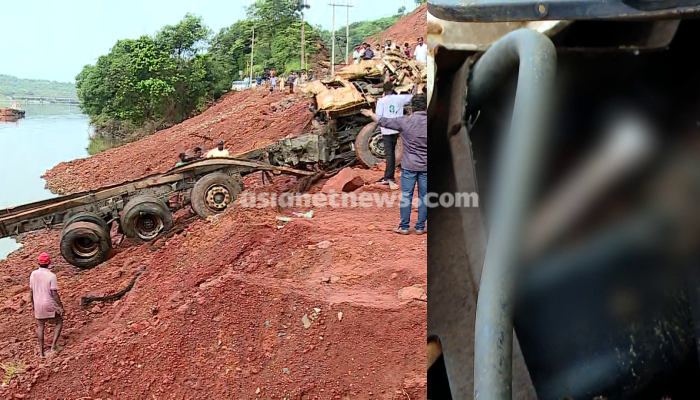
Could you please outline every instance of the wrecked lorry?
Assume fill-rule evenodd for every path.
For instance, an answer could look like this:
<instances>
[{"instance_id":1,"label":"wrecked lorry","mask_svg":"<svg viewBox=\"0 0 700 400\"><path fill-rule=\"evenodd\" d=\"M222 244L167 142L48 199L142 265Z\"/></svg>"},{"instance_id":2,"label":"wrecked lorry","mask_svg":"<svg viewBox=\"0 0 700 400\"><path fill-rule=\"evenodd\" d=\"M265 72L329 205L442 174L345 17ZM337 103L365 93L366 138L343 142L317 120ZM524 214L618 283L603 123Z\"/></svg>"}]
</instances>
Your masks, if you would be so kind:
<instances>
[{"instance_id":1,"label":"wrecked lorry","mask_svg":"<svg viewBox=\"0 0 700 400\"><path fill-rule=\"evenodd\" d=\"M378 124L360 113L364 109L373 108L378 98L383 96L383 82L392 82L397 93L405 93L420 92L426 84L427 72L425 66L408 59L399 49L387 52L381 59L363 60L358 64L345 66L339 69L334 77L318 81L313 81L300 86L301 92L313 97L314 105L316 131L311 139L292 140L284 143L280 142L280 146L297 149L304 143L320 143L312 153L327 154L323 161L330 161L337 154L342 154L341 158L357 157L365 166L372 167L386 158L384 145ZM400 138L397 144L397 163L400 162L401 148Z\"/></svg>"},{"instance_id":2,"label":"wrecked lorry","mask_svg":"<svg viewBox=\"0 0 700 400\"><path fill-rule=\"evenodd\" d=\"M700 276L697 268L700 237L700 156L697 138L700 77L695 56L700 30L700 3L693 1L564 1L536 2L428 0L429 65L436 67L428 117L431 176L430 193L466 192L479 194L480 208L437 207L429 209L433 235L427 238L431 252L428 262L428 398L553 399L700 398L697 376L700 372Z\"/></svg>"}]
</instances>

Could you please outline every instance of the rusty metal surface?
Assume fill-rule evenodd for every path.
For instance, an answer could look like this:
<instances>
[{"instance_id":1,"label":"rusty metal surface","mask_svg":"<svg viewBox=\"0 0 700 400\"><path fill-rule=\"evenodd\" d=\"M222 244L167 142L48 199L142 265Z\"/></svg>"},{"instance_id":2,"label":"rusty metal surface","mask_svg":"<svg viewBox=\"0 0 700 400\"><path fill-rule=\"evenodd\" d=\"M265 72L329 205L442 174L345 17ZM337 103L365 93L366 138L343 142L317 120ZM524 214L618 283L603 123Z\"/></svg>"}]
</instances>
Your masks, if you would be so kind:
<instances>
[{"instance_id":1,"label":"rusty metal surface","mask_svg":"<svg viewBox=\"0 0 700 400\"><path fill-rule=\"evenodd\" d=\"M474 370L475 396L498 400L511 399L512 391L513 317L515 279L514 270L521 253L525 225L534 190L541 174L540 165L547 142L556 67L556 51L550 39L544 35L528 29L520 29L506 35L490 48L475 65L469 81L468 110L475 111L490 98L504 80L510 77L514 67L518 67L518 80L511 120L502 144L497 152L495 179L493 185L493 205L489 207L489 235L482 274L476 318Z\"/></svg>"},{"instance_id":2,"label":"rusty metal surface","mask_svg":"<svg viewBox=\"0 0 700 400\"><path fill-rule=\"evenodd\" d=\"M528 22L522 21L500 22L459 22L440 19L428 12L428 44L430 53L434 53L439 46L452 50L473 51L486 51L496 41L509 32L525 27L544 34L550 37L558 33L567 26L571 24L571 21L538 21Z\"/></svg>"},{"instance_id":3,"label":"rusty metal surface","mask_svg":"<svg viewBox=\"0 0 700 400\"><path fill-rule=\"evenodd\" d=\"M486 240L478 240L484 237L483 224L479 209L467 209L436 207L428 210L432 233L428 237L428 245L431 250L428 265L428 338L438 336L442 345L444 359L453 399L466 399L472 396L473 388L473 340L477 287L475 272L480 269ZM429 191L439 193L454 193L457 189L454 163L446 123L450 114L457 114L458 120L463 112L464 100L456 104L451 103L451 98L466 98L467 63L454 75L443 74L436 88L440 100L437 106L431 107L430 112L436 114L429 125L431 131L428 136L432 162L429 166L430 174L440 178L429 181ZM461 158L471 165L471 158L468 153ZM471 181L461 183L476 188L473 176ZM468 215L461 215L465 210ZM468 226L474 227L470 232Z\"/></svg>"},{"instance_id":4,"label":"rusty metal surface","mask_svg":"<svg viewBox=\"0 0 700 400\"><path fill-rule=\"evenodd\" d=\"M475 315L478 289L486 246L486 231L483 217L479 208L429 208L429 218L434 226L427 242L432 251L428 261L428 337L439 337L453 400L473 398L473 367ZM440 178L429 181L430 192L442 193L467 192L478 192L470 141L464 123L464 114L470 63L465 53L443 52L436 55L436 60L440 68L440 79L436 81L433 103L429 110L429 145L431 154L430 173ZM516 341L513 362L513 376L514 400L535 400L536 396L519 347Z\"/></svg>"},{"instance_id":5,"label":"rusty metal surface","mask_svg":"<svg viewBox=\"0 0 700 400\"><path fill-rule=\"evenodd\" d=\"M695 0L661 1L637 0L620 0L610 1L588 0L557 0L545 2L541 1L506 0L479 0L466 2L461 0L428 0L428 11L439 18L452 21L477 22L552 20L582 20L605 19L613 20L636 19L654 19L691 17L700 14L700 4Z\"/></svg>"}]
</instances>

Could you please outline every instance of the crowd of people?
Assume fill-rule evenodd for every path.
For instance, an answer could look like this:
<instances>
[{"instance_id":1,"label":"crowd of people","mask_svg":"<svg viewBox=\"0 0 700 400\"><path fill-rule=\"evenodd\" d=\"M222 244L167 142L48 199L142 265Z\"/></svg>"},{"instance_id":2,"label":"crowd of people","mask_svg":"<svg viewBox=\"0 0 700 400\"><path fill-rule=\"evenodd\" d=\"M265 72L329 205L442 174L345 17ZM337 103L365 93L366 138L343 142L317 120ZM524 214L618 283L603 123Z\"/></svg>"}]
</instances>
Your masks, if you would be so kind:
<instances>
[{"instance_id":1,"label":"crowd of people","mask_svg":"<svg viewBox=\"0 0 700 400\"><path fill-rule=\"evenodd\" d=\"M296 85L304 83L313 79L313 72L308 72L305 70L290 72L286 77L282 76L277 76L275 69L274 68L261 74L263 75L258 74L254 82L254 88L260 88L266 85L272 94L275 90L282 91L288 90L290 94L294 92Z\"/></svg>"},{"instance_id":2,"label":"crowd of people","mask_svg":"<svg viewBox=\"0 0 700 400\"><path fill-rule=\"evenodd\" d=\"M397 45L390 39L386 40L384 45L376 44L374 50L370 44L366 42L358 46L356 46L353 52L353 63L358 64L363 60L370 60L376 58L380 58L387 52L391 50L400 50L408 58L412 58L417 61L423 63L427 63L427 46L424 42L423 37L418 37L416 46L412 50L408 42L405 42L403 46L399 49Z\"/></svg>"},{"instance_id":3,"label":"crowd of people","mask_svg":"<svg viewBox=\"0 0 700 400\"><path fill-rule=\"evenodd\" d=\"M427 46L424 42L423 37L418 37L416 44L412 49L408 42L405 42L402 47L392 42L392 39L387 39L384 45L376 44L374 48L367 42L355 47L352 55L354 64L358 64L363 60L369 60L381 58L388 50L400 50L407 58L411 58L418 62L423 63L427 63ZM294 93L295 88L299 85L314 80L314 76L313 71L304 70L291 72L286 76L278 76L274 68L270 69L265 69L263 73L257 75L253 81L247 75L243 80L243 86L257 88L267 87L271 92L288 90L290 93ZM321 73L323 78L327 78L329 74L328 68L324 67Z\"/></svg>"}]
</instances>

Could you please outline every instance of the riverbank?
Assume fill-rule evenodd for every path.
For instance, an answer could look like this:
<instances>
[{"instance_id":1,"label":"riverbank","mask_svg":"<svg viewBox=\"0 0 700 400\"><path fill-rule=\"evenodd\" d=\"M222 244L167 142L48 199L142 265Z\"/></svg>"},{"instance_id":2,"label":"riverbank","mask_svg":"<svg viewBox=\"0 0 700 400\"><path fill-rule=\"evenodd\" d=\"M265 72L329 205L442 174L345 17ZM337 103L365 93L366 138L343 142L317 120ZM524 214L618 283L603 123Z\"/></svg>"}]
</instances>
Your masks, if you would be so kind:
<instances>
[{"instance_id":1,"label":"riverbank","mask_svg":"<svg viewBox=\"0 0 700 400\"><path fill-rule=\"evenodd\" d=\"M30 105L25 108L26 117L13 122L0 122L0 148L4 150L0 162L0 200L0 208L51 198L56 195L45 189L45 181L39 177L47 170L61 162L86 157L87 153L85 149L88 144L89 129L87 116L83 115L78 108L59 105ZM19 247L12 238L0 239L0 259L4 258Z\"/></svg>"}]
</instances>

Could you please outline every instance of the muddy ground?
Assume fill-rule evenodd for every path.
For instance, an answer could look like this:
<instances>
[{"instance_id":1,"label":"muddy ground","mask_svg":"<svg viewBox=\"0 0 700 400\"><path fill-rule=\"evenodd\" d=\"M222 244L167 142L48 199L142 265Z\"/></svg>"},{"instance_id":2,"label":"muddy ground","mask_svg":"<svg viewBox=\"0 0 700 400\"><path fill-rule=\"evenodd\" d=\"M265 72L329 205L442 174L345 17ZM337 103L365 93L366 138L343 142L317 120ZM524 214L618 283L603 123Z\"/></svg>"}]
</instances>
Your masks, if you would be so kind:
<instances>
[{"instance_id":1,"label":"muddy ground","mask_svg":"<svg viewBox=\"0 0 700 400\"><path fill-rule=\"evenodd\" d=\"M0 263L0 363L6 367L19 367L0 390L0 398L47 398L124 399L128 398L341 399L355 398L426 399L426 272L427 236L398 236L390 231L398 224L398 206L388 208L316 208L313 217L282 223L274 218L309 209L237 208L211 221L198 220L188 208L176 213L176 227L155 242L140 245L126 241L115 247L113 258L91 270L77 270L59 256L57 230L33 233L23 239L24 247ZM279 138L300 133L311 118L305 99L256 91L231 94L201 115L146 139L82 160L61 164L46 174L50 189L67 193L109 185L171 168L179 151L224 138L232 149L245 151ZM28 279L40 251L50 252L66 311L61 353L39 359L33 317L27 307ZM80 306L81 296L113 293L126 286L137 272L145 268L132 290L118 301ZM263 186L257 173L245 178L248 191L290 191L296 179L277 176L273 185ZM381 170L356 170L369 183L381 177ZM384 193L390 190L385 186L365 185L357 192ZM311 190L319 192L323 180ZM46 332L48 343L53 331Z\"/></svg>"}]
</instances>

